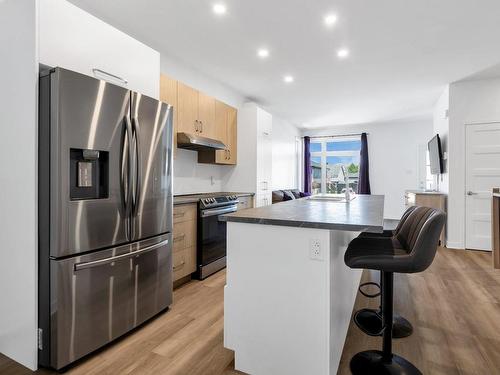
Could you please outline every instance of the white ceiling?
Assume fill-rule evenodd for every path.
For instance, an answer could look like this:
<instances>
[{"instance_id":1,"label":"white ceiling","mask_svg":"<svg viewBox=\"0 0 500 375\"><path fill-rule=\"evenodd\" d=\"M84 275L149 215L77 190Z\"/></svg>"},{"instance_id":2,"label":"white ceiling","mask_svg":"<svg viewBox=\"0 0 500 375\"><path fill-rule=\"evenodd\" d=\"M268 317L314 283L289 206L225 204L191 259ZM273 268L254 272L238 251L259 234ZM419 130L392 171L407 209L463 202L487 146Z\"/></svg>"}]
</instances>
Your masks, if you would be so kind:
<instances>
[{"instance_id":1,"label":"white ceiling","mask_svg":"<svg viewBox=\"0 0 500 375\"><path fill-rule=\"evenodd\" d=\"M75 4L165 54L227 85L247 97L255 99L272 112L300 126L321 127L332 125L371 122L430 114L432 106L446 83L458 80L500 62L500 1L496 0L308 0L220 0L227 5L227 15L214 16L211 5L218 0L70 0ZM327 12L336 12L338 23L331 29L324 27L323 18ZM270 57L263 62L255 54L261 45L270 49ZM347 46L351 55L342 61L337 58L336 49ZM295 83L285 84L282 78L285 73L295 76Z\"/></svg>"}]
</instances>

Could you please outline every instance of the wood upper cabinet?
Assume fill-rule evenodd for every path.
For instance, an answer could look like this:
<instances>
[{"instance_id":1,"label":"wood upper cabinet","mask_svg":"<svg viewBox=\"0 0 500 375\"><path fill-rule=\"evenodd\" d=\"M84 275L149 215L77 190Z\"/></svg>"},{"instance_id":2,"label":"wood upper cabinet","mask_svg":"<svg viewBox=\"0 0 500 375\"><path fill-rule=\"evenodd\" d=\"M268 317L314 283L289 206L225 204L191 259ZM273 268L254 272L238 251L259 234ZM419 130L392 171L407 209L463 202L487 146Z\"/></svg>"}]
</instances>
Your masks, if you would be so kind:
<instances>
[{"instance_id":1,"label":"wood upper cabinet","mask_svg":"<svg viewBox=\"0 0 500 375\"><path fill-rule=\"evenodd\" d=\"M177 120L178 112L178 95L177 97L178 89L178 82L164 74L160 74L160 100L173 106L174 109L173 114L173 152L175 158L177 147L177 140L178 118Z\"/></svg>"},{"instance_id":2,"label":"wood upper cabinet","mask_svg":"<svg viewBox=\"0 0 500 375\"><path fill-rule=\"evenodd\" d=\"M178 132L183 132L197 134L199 131L200 127L198 123L198 91L178 81Z\"/></svg>"},{"instance_id":3,"label":"wood upper cabinet","mask_svg":"<svg viewBox=\"0 0 500 375\"><path fill-rule=\"evenodd\" d=\"M231 165L236 164L237 124L237 110L234 108L220 101L216 100L215 103L215 138L221 141L227 146L225 150L211 151L200 151L198 154L198 162L203 163L211 163Z\"/></svg>"},{"instance_id":4,"label":"wood upper cabinet","mask_svg":"<svg viewBox=\"0 0 500 375\"><path fill-rule=\"evenodd\" d=\"M227 119L227 136L228 156L228 164L237 164L237 109L228 106Z\"/></svg>"},{"instance_id":5,"label":"wood upper cabinet","mask_svg":"<svg viewBox=\"0 0 500 375\"><path fill-rule=\"evenodd\" d=\"M215 113L215 99L184 84L179 82L178 85L178 132L183 132L201 135L205 137L212 138L216 138Z\"/></svg>"},{"instance_id":6,"label":"wood upper cabinet","mask_svg":"<svg viewBox=\"0 0 500 375\"><path fill-rule=\"evenodd\" d=\"M160 99L174 106L174 156L177 149L177 133L182 132L200 135L205 137L219 140L227 146L226 150L214 151L208 150L202 151L198 151L198 162L202 163L235 165L237 161L237 109L232 107L189 86L175 80L161 73L160 80Z\"/></svg>"},{"instance_id":7,"label":"wood upper cabinet","mask_svg":"<svg viewBox=\"0 0 500 375\"><path fill-rule=\"evenodd\" d=\"M198 92L198 108L199 132L202 136L210 138L216 138L216 124L215 126L216 118L216 101L214 98L207 95L201 92Z\"/></svg>"},{"instance_id":8,"label":"wood upper cabinet","mask_svg":"<svg viewBox=\"0 0 500 375\"><path fill-rule=\"evenodd\" d=\"M216 117L216 121L217 139L224 143L226 146L228 145L227 134L228 106L224 103L216 100L215 111ZM219 150L215 152L216 159L215 162L219 164L225 164L228 160L228 153L227 149L225 150Z\"/></svg>"}]
</instances>

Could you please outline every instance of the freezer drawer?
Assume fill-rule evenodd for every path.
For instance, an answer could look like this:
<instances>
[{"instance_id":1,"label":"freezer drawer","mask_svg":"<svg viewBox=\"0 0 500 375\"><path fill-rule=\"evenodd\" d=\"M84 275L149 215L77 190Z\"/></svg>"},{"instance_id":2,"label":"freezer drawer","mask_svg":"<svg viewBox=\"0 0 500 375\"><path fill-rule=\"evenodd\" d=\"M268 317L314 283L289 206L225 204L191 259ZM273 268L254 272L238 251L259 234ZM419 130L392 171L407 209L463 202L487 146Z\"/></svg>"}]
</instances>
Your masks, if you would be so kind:
<instances>
[{"instance_id":1,"label":"freezer drawer","mask_svg":"<svg viewBox=\"0 0 500 375\"><path fill-rule=\"evenodd\" d=\"M50 269L51 274L50 339L50 366L59 369L117 338L169 306L172 302L172 247L171 234L167 234L128 245L63 260L51 260Z\"/></svg>"}]
</instances>

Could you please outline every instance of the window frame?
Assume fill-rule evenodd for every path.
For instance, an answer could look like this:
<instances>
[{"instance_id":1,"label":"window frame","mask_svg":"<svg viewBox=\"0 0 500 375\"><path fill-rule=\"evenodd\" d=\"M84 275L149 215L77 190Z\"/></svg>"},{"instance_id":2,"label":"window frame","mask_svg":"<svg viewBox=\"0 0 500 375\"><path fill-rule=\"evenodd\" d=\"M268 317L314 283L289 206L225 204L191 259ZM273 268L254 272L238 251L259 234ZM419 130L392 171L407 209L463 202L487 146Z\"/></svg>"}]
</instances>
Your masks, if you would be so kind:
<instances>
[{"instance_id":1,"label":"window frame","mask_svg":"<svg viewBox=\"0 0 500 375\"><path fill-rule=\"evenodd\" d=\"M349 156L360 156L360 150L328 151L326 144L332 142L360 141L362 136L342 136L340 137L326 137L316 138L310 142L313 143L321 143L321 151L310 151L310 158L316 157L320 157L321 163L321 186L320 193L326 193L326 161L328 156L334 156L338 157Z\"/></svg>"}]
</instances>

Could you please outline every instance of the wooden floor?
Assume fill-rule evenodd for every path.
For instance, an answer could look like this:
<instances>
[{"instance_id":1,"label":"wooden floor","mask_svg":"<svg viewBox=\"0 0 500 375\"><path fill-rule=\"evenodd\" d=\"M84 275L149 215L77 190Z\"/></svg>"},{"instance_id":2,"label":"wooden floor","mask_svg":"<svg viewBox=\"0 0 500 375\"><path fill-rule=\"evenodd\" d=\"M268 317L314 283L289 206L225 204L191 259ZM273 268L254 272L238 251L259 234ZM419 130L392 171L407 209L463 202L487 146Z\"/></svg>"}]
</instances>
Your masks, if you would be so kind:
<instances>
[{"instance_id":1,"label":"wooden floor","mask_svg":"<svg viewBox=\"0 0 500 375\"><path fill-rule=\"evenodd\" d=\"M492 270L490 253L440 249L433 265L425 273L410 275L395 275L395 311L401 313L413 323L415 331L411 337L394 341L394 351L402 355L419 367L424 374L500 374L500 270ZM82 361L66 373L70 374L129 374L228 375L243 374L234 370L233 353L223 347L223 288L225 281L225 271L219 273L202 282L193 281L174 291L174 303L172 309L116 343ZM357 351L380 348L380 339L365 336L351 323L338 374L349 374L349 360ZM22 375L31 372L0 355L0 374ZM356 302L357 308L368 306L377 307L378 302L359 295ZM363 280L378 279L378 274L365 272ZM39 374L51 374L46 370L39 370Z\"/></svg>"}]
</instances>

